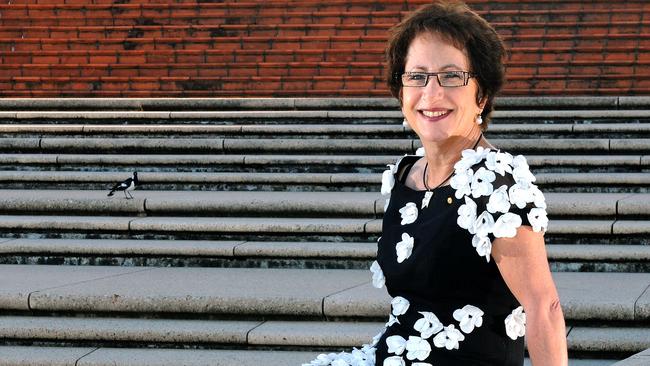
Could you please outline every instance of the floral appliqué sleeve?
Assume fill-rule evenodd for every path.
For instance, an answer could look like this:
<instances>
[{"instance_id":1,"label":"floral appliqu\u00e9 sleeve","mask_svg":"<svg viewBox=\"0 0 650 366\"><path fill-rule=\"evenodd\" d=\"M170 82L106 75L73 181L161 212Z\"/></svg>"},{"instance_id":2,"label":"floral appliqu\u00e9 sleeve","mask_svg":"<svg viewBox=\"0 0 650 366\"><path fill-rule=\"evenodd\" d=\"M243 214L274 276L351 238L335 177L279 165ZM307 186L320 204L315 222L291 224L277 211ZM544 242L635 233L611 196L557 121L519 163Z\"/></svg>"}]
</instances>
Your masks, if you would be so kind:
<instances>
[{"instance_id":1,"label":"floral appliqu\u00e9 sleeve","mask_svg":"<svg viewBox=\"0 0 650 366\"><path fill-rule=\"evenodd\" d=\"M463 200L463 204L459 207L457 222L459 226L473 235L472 244L479 255L485 257L489 263L493 238L514 237L520 225L530 225L534 231L545 233L548 223L545 198L535 183L535 177L531 172L526 160L522 155L514 156L506 152L494 151L479 147L475 150L463 150L461 159L455 166L455 172L450 182L457 199Z\"/></svg>"}]
</instances>

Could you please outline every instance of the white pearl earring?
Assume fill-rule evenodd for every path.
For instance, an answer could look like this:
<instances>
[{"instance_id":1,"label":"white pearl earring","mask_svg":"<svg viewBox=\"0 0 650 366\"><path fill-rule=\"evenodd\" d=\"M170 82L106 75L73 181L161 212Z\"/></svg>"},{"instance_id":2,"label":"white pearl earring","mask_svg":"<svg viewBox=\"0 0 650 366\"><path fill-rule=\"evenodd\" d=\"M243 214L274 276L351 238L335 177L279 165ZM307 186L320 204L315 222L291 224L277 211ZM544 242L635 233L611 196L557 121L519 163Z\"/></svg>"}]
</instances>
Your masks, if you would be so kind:
<instances>
[{"instance_id":1,"label":"white pearl earring","mask_svg":"<svg viewBox=\"0 0 650 366\"><path fill-rule=\"evenodd\" d=\"M483 122L483 120L481 114L478 114L475 121L476 121L477 125L481 125Z\"/></svg>"},{"instance_id":2,"label":"white pearl earring","mask_svg":"<svg viewBox=\"0 0 650 366\"><path fill-rule=\"evenodd\" d=\"M409 126L408 121L405 117L403 120L403 127L404 127L408 128Z\"/></svg>"}]
</instances>

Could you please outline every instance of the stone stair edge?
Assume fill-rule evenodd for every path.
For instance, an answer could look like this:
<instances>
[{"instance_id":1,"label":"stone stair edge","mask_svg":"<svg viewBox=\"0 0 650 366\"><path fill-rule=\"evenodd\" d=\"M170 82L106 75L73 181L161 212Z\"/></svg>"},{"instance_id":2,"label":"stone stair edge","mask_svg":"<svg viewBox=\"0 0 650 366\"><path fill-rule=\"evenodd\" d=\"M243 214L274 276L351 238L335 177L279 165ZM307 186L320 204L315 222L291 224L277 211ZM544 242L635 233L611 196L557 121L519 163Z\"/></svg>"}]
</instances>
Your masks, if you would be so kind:
<instances>
[{"instance_id":1,"label":"stone stair edge","mask_svg":"<svg viewBox=\"0 0 650 366\"><path fill-rule=\"evenodd\" d=\"M181 364L185 366L231 366L235 364L241 366L258 366L262 363L266 366L275 366L300 365L313 359L322 352L312 351L299 351L255 350L251 351L233 350L170 349L116 348L97 347L93 348L67 347L10 346L0 346L0 366L32 366L46 363L50 366L114 366L116 362L127 361L132 366L176 366ZM615 360L576 359L570 358L568 363L572 366L610 366ZM531 366L527 358L524 366ZM342 350L331 350L337 353ZM642 366L642 364L634 364L634 366Z\"/></svg>"},{"instance_id":2,"label":"stone stair edge","mask_svg":"<svg viewBox=\"0 0 650 366\"><path fill-rule=\"evenodd\" d=\"M370 219L383 214L383 207L386 197L381 196L379 192L298 192L276 191L165 191L143 190L134 192L135 198L131 200L122 199L120 191L113 197L105 197L108 190L75 190L1 189L0 194L0 210L5 212L20 211L61 212L94 212L104 214L111 212L142 213L146 212L151 214L177 212L228 212L233 213L258 212L264 213L289 212L307 212L329 214L371 215ZM650 193L559 193L551 192L545 194L548 206L547 212L553 216L587 215L606 216L644 215L650 212ZM24 198L24 192L29 192L28 196Z\"/></svg>"},{"instance_id":3,"label":"stone stair edge","mask_svg":"<svg viewBox=\"0 0 650 366\"><path fill-rule=\"evenodd\" d=\"M216 184L223 183L289 185L293 184L316 185L367 185L377 188L381 183L381 173L334 173L254 172L160 172L140 171L137 175L142 186L139 190L146 190L146 184ZM93 183L106 184L107 190L114 183L124 179L131 173L121 172L60 170L54 171L0 170L0 182L27 183L57 183L61 184L80 183ZM604 176L600 173L548 173L543 172L535 174L537 185L580 184L603 185L650 185L650 177L647 173L629 172L622 172L608 173ZM66 190L72 189L66 186Z\"/></svg>"},{"instance_id":4,"label":"stone stair edge","mask_svg":"<svg viewBox=\"0 0 650 366\"><path fill-rule=\"evenodd\" d=\"M256 315L280 315L324 318L337 317L362 319L383 318L390 312L390 297L384 288L379 290L371 286L371 274L369 270L223 268L147 267L20 265L1 265L0 307L4 309L31 311L92 313L121 312L136 314L155 314L181 313L202 316L213 314L245 316ZM607 273L553 272L566 318L572 320L642 321L650 319L650 294L645 292L650 284L650 273ZM609 285L606 295L601 291L604 285ZM616 285L625 282L626 287Z\"/></svg>"},{"instance_id":5,"label":"stone stair edge","mask_svg":"<svg viewBox=\"0 0 650 366\"><path fill-rule=\"evenodd\" d=\"M109 231L122 235L127 234L134 235L152 232L163 234L188 233L209 235L218 234L238 234L259 235L289 233L296 235L351 235L368 234L377 235L381 234L382 220L369 218L327 218L221 217L217 218L203 216L181 217L163 216L159 217L115 216L58 216L43 215L37 216L15 215L0 215L0 228L6 232L13 230L52 230L75 231ZM622 234L635 235L646 235L650 233L650 222L646 220L617 220L612 218L596 220L552 219L546 234L553 235L599 235L608 237Z\"/></svg>"},{"instance_id":6,"label":"stone stair edge","mask_svg":"<svg viewBox=\"0 0 650 366\"><path fill-rule=\"evenodd\" d=\"M111 133L121 134L158 133L192 134L205 133L234 134L248 133L253 134L325 134L348 133L363 134L380 133L385 134L412 133L411 129L400 125L383 123L379 124L338 124L334 123L320 124L217 124L208 125L202 124L131 124L127 125L119 124L54 124L10 123L0 125L0 133L38 133L42 135L67 133L74 134L88 134ZM635 133L650 132L650 123L600 123L578 124L573 123L531 124L500 122L496 121L489 128L488 134L493 133L521 133L525 132L568 133L628 132Z\"/></svg>"},{"instance_id":7,"label":"stone stair edge","mask_svg":"<svg viewBox=\"0 0 650 366\"><path fill-rule=\"evenodd\" d=\"M89 154L47 153L0 153L0 162L17 163L37 163L42 164L105 163L120 159L124 163L138 164L147 163L167 164L171 165L193 163L243 165L276 164L315 164L376 165L384 167L388 164L393 163L403 154L383 155L325 155L303 154L299 155L277 154L260 155L250 154L234 154L209 156L196 154L140 154L136 156L112 154ZM555 165L567 164L572 165L589 166L606 164L611 165L641 166L650 164L650 155L569 155L557 156L525 154L530 166Z\"/></svg>"},{"instance_id":8,"label":"stone stair edge","mask_svg":"<svg viewBox=\"0 0 650 366\"><path fill-rule=\"evenodd\" d=\"M305 110L237 111L174 111L170 112L160 111L66 111L56 110L54 111L0 111L0 118L22 120L51 118L56 119L121 119L125 118L136 119L153 119L160 120L220 118L242 119L287 118L336 119L365 118L369 119L378 118L403 119L402 111L378 110L367 111L337 110ZM518 118L522 119L559 118L569 119L574 118L586 119L625 118L650 118L650 112L644 103L633 104L640 109L602 110L531 110L495 110L492 114L492 118Z\"/></svg>"},{"instance_id":9,"label":"stone stair edge","mask_svg":"<svg viewBox=\"0 0 650 366\"><path fill-rule=\"evenodd\" d=\"M345 258L349 259L374 260L376 256L376 243L355 241L335 242L265 241L229 240L165 240L143 239L138 240L128 239L41 239L19 238L0 238L0 254L11 255L94 255L129 256L161 256L210 257L253 258L257 257L268 258ZM546 250L549 260L568 260L645 261L650 260L650 247L644 245L624 244L611 245L597 244L557 244L547 241Z\"/></svg>"},{"instance_id":10,"label":"stone stair edge","mask_svg":"<svg viewBox=\"0 0 650 366\"><path fill-rule=\"evenodd\" d=\"M650 362L650 348L645 350L610 366L647 366Z\"/></svg>"},{"instance_id":11,"label":"stone stair edge","mask_svg":"<svg viewBox=\"0 0 650 366\"><path fill-rule=\"evenodd\" d=\"M5 110L13 108L55 108L59 109L76 108L89 108L98 109L115 108L141 111L150 108L171 108L175 110L182 108L195 110L202 107L217 108L235 108L244 109L251 108L299 109L348 108L371 107L398 108L400 104L393 98L1 98L0 103L0 109ZM577 96L575 97L503 97L497 98L495 104L497 108L514 107L555 107L562 106L614 108L625 107L646 107L650 105L650 97L644 96L614 96L610 97L594 96Z\"/></svg>"}]
</instances>

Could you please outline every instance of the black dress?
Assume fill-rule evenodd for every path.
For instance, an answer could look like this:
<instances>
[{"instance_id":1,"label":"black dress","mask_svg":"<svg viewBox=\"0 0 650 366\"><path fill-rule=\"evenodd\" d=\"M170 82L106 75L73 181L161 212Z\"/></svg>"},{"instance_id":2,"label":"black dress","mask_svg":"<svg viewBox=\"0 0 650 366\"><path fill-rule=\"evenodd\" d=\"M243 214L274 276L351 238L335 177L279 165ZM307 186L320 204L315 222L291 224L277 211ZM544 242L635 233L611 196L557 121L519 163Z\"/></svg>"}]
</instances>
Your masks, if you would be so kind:
<instances>
[{"instance_id":1,"label":"black dress","mask_svg":"<svg viewBox=\"0 0 650 366\"><path fill-rule=\"evenodd\" d=\"M430 192L413 190L404 184L406 176L420 156L406 156L384 173L383 193L391 192L383 220L382 235L378 243L377 261L372 265L373 283L377 288L384 284L393 299L391 316L385 328L371 343L352 353L323 355L308 365L428 366L489 365L523 366L524 348L525 315L520 305L508 288L490 255L492 241L497 237L513 237L520 225L531 225L535 231L544 231L547 224L544 197L533 183L534 179L523 156L513 157L509 154L480 148L473 150L464 150L462 159L457 163L450 185L440 187Z\"/></svg>"}]
</instances>

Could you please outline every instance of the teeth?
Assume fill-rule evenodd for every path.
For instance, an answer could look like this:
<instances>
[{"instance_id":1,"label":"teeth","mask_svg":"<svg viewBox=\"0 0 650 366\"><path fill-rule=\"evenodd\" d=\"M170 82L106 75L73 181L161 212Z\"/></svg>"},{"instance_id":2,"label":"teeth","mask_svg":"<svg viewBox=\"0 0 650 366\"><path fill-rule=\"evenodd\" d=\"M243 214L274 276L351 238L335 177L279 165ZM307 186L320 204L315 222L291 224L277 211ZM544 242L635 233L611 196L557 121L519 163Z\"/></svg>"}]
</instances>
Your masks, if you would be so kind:
<instances>
[{"instance_id":1,"label":"teeth","mask_svg":"<svg viewBox=\"0 0 650 366\"><path fill-rule=\"evenodd\" d=\"M428 117L438 117L447 114L447 112L445 111L422 111L423 114Z\"/></svg>"}]
</instances>

